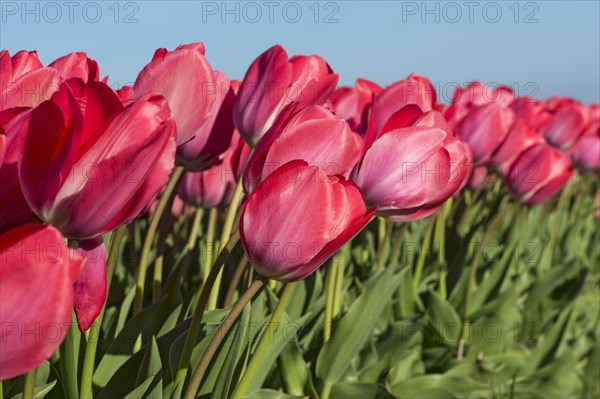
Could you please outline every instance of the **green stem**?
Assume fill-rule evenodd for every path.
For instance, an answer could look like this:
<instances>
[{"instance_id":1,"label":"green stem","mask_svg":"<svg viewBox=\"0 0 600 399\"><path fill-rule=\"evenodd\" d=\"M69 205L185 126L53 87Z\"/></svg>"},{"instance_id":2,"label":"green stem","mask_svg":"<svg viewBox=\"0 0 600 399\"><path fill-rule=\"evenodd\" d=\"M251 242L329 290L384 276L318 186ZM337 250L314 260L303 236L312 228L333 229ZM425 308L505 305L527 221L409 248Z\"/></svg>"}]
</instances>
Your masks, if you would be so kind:
<instances>
[{"instance_id":1,"label":"green stem","mask_svg":"<svg viewBox=\"0 0 600 399\"><path fill-rule=\"evenodd\" d=\"M433 227L435 223L435 218L432 217L427 223L426 229L422 239L422 243L417 262L413 278L413 288L415 292L418 292L418 287L420 283L424 267L425 260L429 249Z\"/></svg>"},{"instance_id":2,"label":"green stem","mask_svg":"<svg viewBox=\"0 0 600 399\"><path fill-rule=\"evenodd\" d=\"M260 366L260 362L268 348L269 344L271 341L270 329L273 325L273 334L278 329L281 318L289 303L295 288L298 283L287 283L283 289L282 294L264 331L253 355L237 387L236 387L232 397L242 397L248 393L249 387Z\"/></svg>"},{"instance_id":3,"label":"green stem","mask_svg":"<svg viewBox=\"0 0 600 399\"><path fill-rule=\"evenodd\" d=\"M451 206L451 201L447 201L437 213L436 218L434 234L434 243L439 244L438 257L438 264L439 268L438 274L439 288L440 296L445 299L447 297L446 278L446 270L445 266L446 262L445 245L445 240L446 218L447 214L450 210Z\"/></svg>"},{"instance_id":4,"label":"green stem","mask_svg":"<svg viewBox=\"0 0 600 399\"><path fill-rule=\"evenodd\" d=\"M569 182L563 189L559 199L558 204L555 211L555 220L551 229L550 237L549 242L543 255L542 260L540 264L540 269L543 271L550 269L553 260L553 256L560 228L562 216L564 205L568 198L570 194L571 189L573 185L573 182Z\"/></svg>"},{"instance_id":5,"label":"green stem","mask_svg":"<svg viewBox=\"0 0 600 399\"><path fill-rule=\"evenodd\" d=\"M390 237L393 224L392 222L386 221L386 219L379 217L379 237L377 257L377 270L383 270L385 264L387 252L389 246L389 242L388 238Z\"/></svg>"},{"instance_id":6,"label":"green stem","mask_svg":"<svg viewBox=\"0 0 600 399\"><path fill-rule=\"evenodd\" d=\"M190 380L184 395L184 399L194 399L210 363L221 343L245 307L252 299L255 295L261 291L265 283L264 279L256 279L242 295L234 305L226 317L225 317L203 353L198 364L195 369Z\"/></svg>"},{"instance_id":7,"label":"green stem","mask_svg":"<svg viewBox=\"0 0 600 399\"><path fill-rule=\"evenodd\" d=\"M193 349L195 345L200 328L203 314L206 309L210 293L213 287L215 280L227 258L239 240L239 231L235 231L216 259L202 287L199 298L194 311L180 360L177 371L174 384L174 389L185 382Z\"/></svg>"},{"instance_id":8,"label":"green stem","mask_svg":"<svg viewBox=\"0 0 600 399\"><path fill-rule=\"evenodd\" d=\"M170 197L175 195L176 189L180 182L184 172L184 168L178 165L167 185L165 191L158 204L147 231L143 245L138 269L135 295L134 299L133 314L134 316L141 312L143 304L144 293L144 289L148 260L154 238L166 207L169 202Z\"/></svg>"},{"instance_id":9,"label":"green stem","mask_svg":"<svg viewBox=\"0 0 600 399\"><path fill-rule=\"evenodd\" d=\"M23 399L33 399L35 392L35 385L37 373L37 367L36 367L25 374L24 378L24 382ZM0 398L2 397L0 391Z\"/></svg>"},{"instance_id":10,"label":"green stem","mask_svg":"<svg viewBox=\"0 0 600 399\"><path fill-rule=\"evenodd\" d=\"M78 399L79 395L77 378L78 374L78 365L74 347L75 343L79 338L79 332L76 326L77 324L73 316L72 321L68 329L65 339L60 347L60 359L65 395L70 399Z\"/></svg>"},{"instance_id":11,"label":"green stem","mask_svg":"<svg viewBox=\"0 0 600 399\"><path fill-rule=\"evenodd\" d=\"M321 394L321 399L329 399L330 395L331 395L332 385L331 383L325 382Z\"/></svg>"},{"instance_id":12,"label":"green stem","mask_svg":"<svg viewBox=\"0 0 600 399\"><path fill-rule=\"evenodd\" d=\"M152 290L152 303L156 303L160 299L162 287L162 281L164 260L165 244L169 229L170 211L167 211L164 216L159 228L156 249L156 257L154 266ZM172 201L170 201L166 209L171 210ZM174 195L169 198L174 199Z\"/></svg>"},{"instance_id":13,"label":"green stem","mask_svg":"<svg viewBox=\"0 0 600 399\"><path fill-rule=\"evenodd\" d=\"M334 257L328 269L327 267L326 294L325 314L324 331L324 342L328 342L330 340L332 328L333 318L333 311L336 281L338 274L337 269L340 267L339 262L340 264L339 256L340 250Z\"/></svg>"},{"instance_id":14,"label":"green stem","mask_svg":"<svg viewBox=\"0 0 600 399\"><path fill-rule=\"evenodd\" d=\"M215 238L215 234L216 226L218 218L218 208L212 208L209 210L208 221L207 232L206 236L204 260L204 264L208 266L212 264L212 255L215 250L216 252Z\"/></svg>"},{"instance_id":15,"label":"green stem","mask_svg":"<svg viewBox=\"0 0 600 399\"><path fill-rule=\"evenodd\" d=\"M225 298L224 303L225 308L229 307L232 303L234 294L241 280L244 271L248 262L248 258L244 255L243 255L238 264L230 282Z\"/></svg>"},{"instance_id":16,"label":"green stem","mask_svg":"<svg viewBox=\"0 0 600 399\"><path fill-rule=\"evenodd\" d=\"M83 360L80 393L80 398L87 399L93 397L92 382L95 358L103 319L106 307L106 301L100 313L90 328ZM121 243L127 234L127 226L121 226L111 234L109 251L106 264L107 270L106 276L107 280L106 287L106 296L110 291L110 287L118 259Z\"/></svg>"},{"instance_id":17,"label":"green stem","mask_svg":"<svg viewBox=\"0 0 600 399\"><path fill-rule=\"evenodd\" d=\"M239 206L243 198L244 194L243 189L242 180L241 178L238 182L226 215L220 239L220 244L222 245L230 239L231 234ZM222 270L218 275L215 281L215 286L210 295L207 309L211 310L216 309L218 301L222 277Z\"/></svg>"},{"instance_id":18,"label":"green stem","mask_svg":"<svg viewBox=\"0 0 600 399\"><path fill-rule=\"evenodd\" d=\"M201 220L203 216L204 212L203 208L198 208L195 213L194 218L191 229L186 246L186 250L189 252L193 251L198 240L197 240L200 230Z\"/></svg>"}]
</instances>

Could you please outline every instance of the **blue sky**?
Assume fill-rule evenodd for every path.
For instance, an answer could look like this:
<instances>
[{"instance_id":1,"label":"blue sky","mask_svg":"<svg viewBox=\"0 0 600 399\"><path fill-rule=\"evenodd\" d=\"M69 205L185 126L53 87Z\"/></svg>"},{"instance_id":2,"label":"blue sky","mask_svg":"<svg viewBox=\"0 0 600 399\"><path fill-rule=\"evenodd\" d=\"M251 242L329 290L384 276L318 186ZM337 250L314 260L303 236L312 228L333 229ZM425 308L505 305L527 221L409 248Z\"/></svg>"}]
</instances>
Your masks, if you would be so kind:
<instances>
[{"instance_id":1,"label":"blue sky","mask_svg":"<svg viewBox=\"0 0 600 399\"><path fill-rule=\"evenodd\" d=\"M541 98L556 94L571 96L586 102L600 101L600 1L460 1L452 2L422 1L257 1L253 2L193 1L85 1L27 2L1 0L0 45L12 53L21 49L37 49L43 62L48 62L68 52L83 50L99 62L102 75L109 74L111 83L118 85L132 82L157 47L173 48L182 43L204 41L212 68L223 70L230 78L242 78L247 67L257 55L275 43L281 43L290 54L320 54L340 74L341 84L352 84L356 77L365 77L385 85L415 72L429 77L438 89L441 100L448 100L455 86L476 79L493 84L503 83L513 87L520 94L529 94Z\"/></svg>"}]
</instances>

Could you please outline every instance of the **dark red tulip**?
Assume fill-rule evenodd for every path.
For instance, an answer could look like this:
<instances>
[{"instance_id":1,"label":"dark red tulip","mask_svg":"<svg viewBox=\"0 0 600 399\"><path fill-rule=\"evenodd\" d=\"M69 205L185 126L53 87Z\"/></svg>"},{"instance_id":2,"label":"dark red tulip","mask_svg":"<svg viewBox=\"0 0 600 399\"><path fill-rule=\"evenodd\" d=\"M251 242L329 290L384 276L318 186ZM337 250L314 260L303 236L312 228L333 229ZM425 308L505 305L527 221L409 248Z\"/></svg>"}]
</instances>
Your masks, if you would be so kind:
<instances>
[{"instance_id":1,"label":"dark red tulip","mask_svg":"<svg viewBox=\"0 0 600 399\"><path fill-rule=\"evenodd\" d=\"M520 199L524 203L534 205L543 202L552 196L565 185L572 175L572 169L570 159L559 150L554 148L547 144L543 143L532 146L521 154L511 166L505 178L508 186Z\"/></svg>"},{"instance_id":2,"label":"dark red tulip","mask_svg":"<svg viewBox=\"0 0 600 399\"><path fill-rule=\"evenodd\" d=\"M354 174L354 179L362 191L367 205L376 207L378 214L393 221L408 221L423 218L433 213L449 198L466 184L471 174L472 164L472 154L467 144L447 131L446 121L438 111L422 112L417 105L408 105L391 116L381 130L375 134L370 130L365 138L364 156ZM374 139L369 136L374 134Z\"/></svg>"},{"instance_id":3,"label":"dark red tulip","mask_svg":"<svg viewBox=\"0 0 600 399\"><path fill-rule=\"evenodd\" d=\"M351 130L347 122L331 113L325 106L312 105L298 112L285 121L280 121L269 130L257 146L249 161L244 173L244 187L247 192L251 192L270 174L279 167L292 160L304 160L310 165L317 166L323 169L330 175L343 175L347 177L360 158L361 144L360 136Z\"/></svg>"},{"instance_id":4,"label":"dark red tulip","mask_svg":"<svg viewBox=\"0 0 600 399\"><path fill-rule=\"evenodd\" d=\"M375 210L367 211L359 189L356 185L340 176L329 176L321 168L309 166L306 162L297 160L285 164L268 177L249 197L242 207L240 219L240 236L247 254L256 271L266 277L281 281L295 281L305 278L312 273L337 251L342 245L360 231L373 216Z\"/></svg>"},{"instance_id":5,"label":"dark red tulip","mask_svg":"<svg viewBox=\"0 0 600 399\"><path fill-rule=\"evenodd\" d=\"M60 77L58 73L54 68L44 67L39 60L36 51L19 51L11 57L7 49L0 51L0 111L15 107L34 107L46 100L57 90L60 83Z\"/></svg>"},{"instance_id":6,"label":"dark red tulip","mask_svg":"<svg viewBox=\"0 0 600 399\"><path fill-rule=\"evenodd\" d=\"M0 236L0 314L2 315L0 349L0 381L15 377L39 366L54 353L64 339L70 325L73 306L74 286L82 267L82 259L78 254L69 251L64 242L64 238L54 227L38 224L28 224L12 230Z\"/></svg>"},{"instance_id":7,"label":"dark red tulip","mask_svg":"<svg viewBox=\"0 0 600 399\"><path fill-rule=\"evenodd\" d=\"M144 67L135 81L131 98L138 99L149 93L159 93L165 97L173 114L173 118L177 125L177 145L183 144L205 131L204 126L210 117L210 111L218 97L218 92L213 70L204 56L204 47L201 43L185 44L170 52L165 49L158 49L151 62Z\"/></svg>"},{"instance_id":8,"label":"dark red tulip","mask_svg":"<svg viewBox=\"0 0 600 399\"><path fill-rule=\"evenodd\" d=\"M280 45L276 45L261 54L250 66L241 84L240 91L236 99L233 114L235 124L242 136L251 146L255 146L262 137L270 128L283 110L289 106L293 106L300 110L312 104L322 105L334 90L338 81L338 76L321 57L314 55L308 56L298 55L288 59L287 53Z\"/></svg>"},{"instance_id":9,"label":"dark red tulip","mask_svg":"<svg viewBox=\"0 0 600 399\"><path fill-rule=\"evenodd\" d=\"M102 237L97 237L92 239L80 241L76 250L82 258L84 262L83 268L75 284L73 305L80 331L84 332L88 330L101 311L106 299L106 251Z\"/></svg>"},{"instance_id":10,"label":"dark red tulip","mask_svg":"<svg viewBox=\"0 0 600 399\"><path fill-rule=\"evenodd\" d=\"M353 131L363 134L366 128L366 121L369 105L371 104L373 96L377 96L381 92L382 88L374 82L360 78L356 80L354 87L342 87L335 90L327 100L325 106L348 122Z\"/></svg>"},{"instance_id":11,"label":"dark red tulip","mask_svg":"<svg viewBox=\"0 0 600 399\"><path fill-rule=\"evenodd\" d=\"M48 66L57 70L61 77L65 80L72 78L79 78L85 82L92 81L96 81L100 80L99 70L97 62L89 58L85 52L73 52L57 59L48 65Z\"/></svg>"},{"instance_id":12,"label":"dark red tulip","mask_svg":"<svg viewBox=\"0 0 600 399\"><path fill-rule=\"evenodd\" d=\"M165 99L158 94L149 94L123 107L116 94L102 82L84 83L76 78L63 85L53 97L33 110L24 144L23 157L19 165L20 182L27 202L41 220L56 227L67 237L79 239L90 238L110 231L134 219L165 185L174 166L176 127Z\"/></svg>"}]
</instances>

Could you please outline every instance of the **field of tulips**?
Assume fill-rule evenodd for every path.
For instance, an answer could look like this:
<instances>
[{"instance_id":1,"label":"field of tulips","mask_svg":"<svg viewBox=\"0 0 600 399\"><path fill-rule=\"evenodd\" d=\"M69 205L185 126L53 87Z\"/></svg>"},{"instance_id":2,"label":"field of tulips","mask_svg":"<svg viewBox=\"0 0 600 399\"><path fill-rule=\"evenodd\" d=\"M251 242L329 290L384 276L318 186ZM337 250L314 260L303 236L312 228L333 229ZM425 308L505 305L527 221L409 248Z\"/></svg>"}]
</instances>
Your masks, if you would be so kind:
<instances>
[{"instance_id":1,"label":"field of tulips","mask_svg":"<svg viewBox=\"0 0 600 399\"><path fill-rule=\"evenodd\" d=\"M600 175L600 104L587 105L565 96L540 99L518 96L508 87L473 82L456 90L450 104L440 103L430 79L414 74L383 87L363 78L352 87L338 87L338 76L321 56L289 55L279 44L258 55L240 82L211 67L203 43L190 43L171 50L159 48L131 86L114 88L86 52L70 53L44 67L35 51L0 52L0 398L366 398L600 398Z\"/></svg>"}]
</instances>

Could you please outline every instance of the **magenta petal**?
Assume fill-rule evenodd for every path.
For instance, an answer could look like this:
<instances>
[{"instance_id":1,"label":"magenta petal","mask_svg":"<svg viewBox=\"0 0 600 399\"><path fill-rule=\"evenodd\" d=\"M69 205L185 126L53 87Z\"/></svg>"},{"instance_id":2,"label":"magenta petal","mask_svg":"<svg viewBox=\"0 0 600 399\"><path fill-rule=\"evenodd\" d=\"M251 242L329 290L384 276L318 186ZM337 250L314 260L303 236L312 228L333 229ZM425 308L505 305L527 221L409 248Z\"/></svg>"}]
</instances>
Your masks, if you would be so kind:
<instances>
[{"instance_id":1,"label":"magenta petal","mask_svg":"<svg viewBox=\"0 0 600 399\"><path fill-rule=\"evenodd\" d=\"M78 279L75 284L73 306L77 318L79 329L83 332L89 329L91 325L100 313L105 302L106 296L106 249L102 237L99 237L81 241L77 250L84 260L84 267Z\"/></svg>"}]
</instances>

